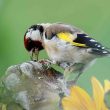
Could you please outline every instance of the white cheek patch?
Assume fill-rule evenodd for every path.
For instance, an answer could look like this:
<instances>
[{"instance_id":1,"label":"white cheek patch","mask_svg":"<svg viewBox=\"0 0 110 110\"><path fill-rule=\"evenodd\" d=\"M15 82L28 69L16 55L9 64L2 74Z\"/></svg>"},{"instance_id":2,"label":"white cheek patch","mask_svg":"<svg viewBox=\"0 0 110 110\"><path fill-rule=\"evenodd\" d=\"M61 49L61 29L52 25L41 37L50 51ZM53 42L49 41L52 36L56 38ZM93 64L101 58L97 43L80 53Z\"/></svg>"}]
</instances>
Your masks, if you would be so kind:
<instances>
[{"instance_id":1,"label":"white cheek patch","mask_svg":"<svg viewBox=\"0 0 110 110\"><path fill-rule=\"evenodd\" d=\"M41 40L41 36L39 30L35 30L37 31L32 31L31 35L31 39L34 40Z\"/></svg>"},{"instance_id":2,"label":"white cheek patch","mask_svg":"<svg viewBox=\"0 0 110 110\"><path fill-rule=\"evenodd\" d=\"M37 30L33 31L35 30L31 31L26 34L26 38L31 38L33 40L41 40L41 36L39 30Z\"/></svg>"},{"instance_id":3,"label":"white cheek patch","mask_svg":"<svg viewBox=\"0 0 110 110\"><path fill-rule=\"evenodd\" d=\"M31 34L31 32L27 32L25 37L28 38L30 38Z\"/></svg>"}]
</instances>

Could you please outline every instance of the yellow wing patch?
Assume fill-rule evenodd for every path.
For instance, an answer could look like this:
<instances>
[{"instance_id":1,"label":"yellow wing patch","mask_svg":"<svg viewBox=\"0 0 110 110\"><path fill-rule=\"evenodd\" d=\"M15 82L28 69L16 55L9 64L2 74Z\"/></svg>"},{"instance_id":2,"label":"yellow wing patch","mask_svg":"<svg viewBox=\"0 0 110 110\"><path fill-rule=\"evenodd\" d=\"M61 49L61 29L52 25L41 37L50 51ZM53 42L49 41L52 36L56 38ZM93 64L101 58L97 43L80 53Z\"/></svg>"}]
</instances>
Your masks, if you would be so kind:
<instances>
[{"instance_id":1,"label":"yellow wing patch","mask_svg":"<svg viewBox=\"0 0 110 110\"><path fill-rule=\"evenodd\" d=\"M61 32L63 33L59 33L57 34L58 38L70 43L71 44L75 46L86 47L86 45L85 44L77 43L73 41L76 37L74 36L70 33L64 32L66 33Z\"/></svg>"}]
</instances>

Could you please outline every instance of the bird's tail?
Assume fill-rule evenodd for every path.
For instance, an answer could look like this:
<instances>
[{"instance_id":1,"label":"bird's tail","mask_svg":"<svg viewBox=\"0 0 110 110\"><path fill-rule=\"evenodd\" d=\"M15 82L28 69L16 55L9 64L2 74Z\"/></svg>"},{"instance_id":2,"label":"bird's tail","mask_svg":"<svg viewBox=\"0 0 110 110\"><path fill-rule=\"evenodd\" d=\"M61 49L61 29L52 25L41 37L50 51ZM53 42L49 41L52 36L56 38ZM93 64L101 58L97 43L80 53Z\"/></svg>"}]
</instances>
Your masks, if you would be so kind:
<instances>
[{"instance_id":1,"label":"bird's tail","mask_svg":"<svg viewBox=\"0 0 110 110\"><path fill-rule=\"evenodd\" d=\"M100 57L105 57L106 56L110 57L110 49L109 48L103 49L92 48L91 52L90 53L94 54Z\"/></svg>"}]
</instances>

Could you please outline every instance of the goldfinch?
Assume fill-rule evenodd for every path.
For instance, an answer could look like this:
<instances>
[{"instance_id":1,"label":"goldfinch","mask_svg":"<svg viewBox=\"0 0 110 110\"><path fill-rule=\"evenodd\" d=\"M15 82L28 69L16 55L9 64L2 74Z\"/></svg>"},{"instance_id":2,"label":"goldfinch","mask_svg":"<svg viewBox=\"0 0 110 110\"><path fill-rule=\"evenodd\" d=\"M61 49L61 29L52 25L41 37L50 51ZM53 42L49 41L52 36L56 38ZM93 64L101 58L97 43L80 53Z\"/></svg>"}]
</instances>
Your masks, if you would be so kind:
<instances>
[{"instance_id":1,"label":"goldfinch","mask_svg":"<svg viewBox=\"0 0 110 110\"><path fill-rule=\"evenodd\" d=\"M65 70L65 74L67 75L64 76L68 76L66 73L78 73L74 81L76 82L81 74L82 73L98 58L106 56L110 56L110 51L105 48L102 44L98 42L94 39L90 37L83 31L73 26L67 24L59 23L47 23L43 24L43 23L41 24L36 24L31 26L26 32L24 36L24 44L29 53L31 53L32 59L35 59L35 56L38 61L38 54L40 50L45 49L48 55L50 60L54 63L57 64Z\"/></svg>"}]
</instances>

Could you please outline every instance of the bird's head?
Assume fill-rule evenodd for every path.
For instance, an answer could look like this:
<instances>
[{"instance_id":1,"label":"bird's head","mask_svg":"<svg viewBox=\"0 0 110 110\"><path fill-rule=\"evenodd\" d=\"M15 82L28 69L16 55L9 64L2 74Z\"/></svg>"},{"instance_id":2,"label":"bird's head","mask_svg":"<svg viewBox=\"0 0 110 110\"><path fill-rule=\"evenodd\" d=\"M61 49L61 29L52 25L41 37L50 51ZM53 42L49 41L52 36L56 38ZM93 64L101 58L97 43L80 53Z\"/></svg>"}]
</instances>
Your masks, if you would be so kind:
<instances>
[{"instance_id":1,"label":"bird's head","mask_svg":"<svg viewBox=\"0 0 110 110\"><path fill-rule=\"evenodd\" d=\"M29 28L28 29L25 34L24 37L24 45L26 49L30 54L31 52L31 56L32 60L38 60L33 58L36 57L37 59L39 51L43 49L42 36L43 38L44 27L41 25L33 25Z\"/></svg>"}]
</instances>

